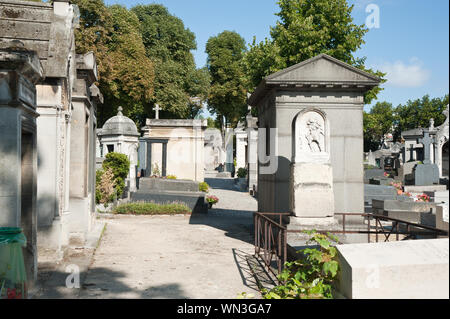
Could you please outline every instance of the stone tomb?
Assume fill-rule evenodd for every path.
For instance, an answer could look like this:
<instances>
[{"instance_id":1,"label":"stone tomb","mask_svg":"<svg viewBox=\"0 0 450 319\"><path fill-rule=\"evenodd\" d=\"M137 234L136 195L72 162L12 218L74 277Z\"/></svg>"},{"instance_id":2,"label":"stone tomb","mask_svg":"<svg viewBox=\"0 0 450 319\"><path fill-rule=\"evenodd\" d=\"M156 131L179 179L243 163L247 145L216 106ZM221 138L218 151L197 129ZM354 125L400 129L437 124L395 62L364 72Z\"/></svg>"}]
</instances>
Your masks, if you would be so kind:
<instances>
[{"instance_id":1,"label":"stone tomb","mask_svg":"<svg viewBox=\"0 0 450 319\"><path fill-rule=\"evenodd\" d=\"M204 132L207 126L207 120L181 120L147 119L146 124L142 129L144 133L142 138L139 141L140 145L139 152L139 169L142 177L149 177L153 175L158 175L164 177L170 175L174 175L179 179L193 180L199 182L204 181L205 166L204 161Z\"/></svg>"},{"instance_id":2,"label":"stone tomb","mask_svg":"<svg viewBox=\"0 0 450 319\"><path fill-rule=\"evenodd\" d=\"M183 203L190 209L192 214L200 213L202 214L208 212L208 207L205 201L205 197L206 193L199 191L199 182L188 180L175 180L159 178L141 178L139 182L139 190L131 193L131 202L152 202L160 204L175 203Z\"/></svg>"},{"instance_id":3,"label":"stone tomb","mask_svg":"<svg viewBox=\"0 0 450 319\"><path fill-rule=\"evenodd\" d=\"M122 107L119 107L117 115L107 120L101 129L97 132L99 143L101 159L103 158L110 152L115 152L123 154L127 156L130 162L129 172L127 178L127 184L130 192L136 191L136 183L138 159L139 134L135 123L129 118L123 115L122 111Z\"/></svg>"},{"instance_id":4,"label":"stone tomb","mask_svg":"<svg viewBox=\"0 0 450 319\"><path fill-rule=\"evenodd\" d=\"M391 200L406 199L406 197L402 195L398 195L397 189L391 186L364 184L364 202L368 205L372 205L372 200Z\"/></svg>"},{"instance_id":5,"label":"stone tomb","mask_svg":"<svg viewBox=\"0 0 450 319\"><path fill-rule=\"evenodd\" d=\"M436 227L436 203L419 202L415 202L409 198L404 200L372 200L372 206L373 212L376 214L381 215L413 223L425 225L425 226Z\"/></svg>"},{"instance_id":6,"label":"stone tomb","mask_svg":"<svg viewBox=\"0 0 450 319\"><path fill-rule=\"evenodd\" d=\"M449 242L448 238L444 239L413 240L365 244L336 245L341 269L338 276L338 291L347 298L352 299L449 299Z\"/></svg>"},{"instance_id":7,"label":"stone tomb","mask_svg":"<svg viewBox=\"0 0 450 319\"><path fill-rule=\"evenodd\" d=\"M259 126L258 153L267 155L267 162L259 155L258 180L258 212L289 212L292 208L290 204L291 185L296 185L312 191L313 187L321 192L323 196L314 196L314 201L307 197L305 203L297 202L302 199L298 197L294 213L305 216L316 217L330 216L335 213L364 213L363 162L363 116L364 93L381 83L379 78L344 63L325 54L313 58L271 75L264 79L249 99L248 104L258 108L258 122ZM300 213L296 207L302 203L311 208L311 212ZM312 202L323 207L322 213L314 208ZM291 166L293 162L294 183L291 179ZM307 171L311 169L320 175L316 176ZM295 147L302 151L296 153ZM334 204L330 205L332 196ZM294 134L297 127L298 135Z\"/></svg>"},{"instance_id":8,"label":"stone tomb","mask_svg":"<svg viewBox=\"0 0 450 319\"><path fill-rule=\"evenodd\" d=\"M37 188L37 170L36 119L38 115L36 108L36 83L43 77L43 68L36 53L19 47L0 50L0 170L0 227L21 227L27 239L27 247L23 250L29 289L37 278L37 212L36 208Z\"/></svg>"}]
</instances>

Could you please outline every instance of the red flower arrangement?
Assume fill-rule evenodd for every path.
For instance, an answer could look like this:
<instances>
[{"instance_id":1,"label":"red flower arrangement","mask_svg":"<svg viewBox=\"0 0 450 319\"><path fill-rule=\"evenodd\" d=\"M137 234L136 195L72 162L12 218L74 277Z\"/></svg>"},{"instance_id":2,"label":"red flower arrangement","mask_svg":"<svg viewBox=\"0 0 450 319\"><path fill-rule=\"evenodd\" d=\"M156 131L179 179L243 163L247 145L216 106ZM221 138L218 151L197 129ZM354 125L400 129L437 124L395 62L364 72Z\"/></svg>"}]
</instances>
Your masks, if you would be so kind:
<instances>
[{"instance_id":1,"label":"red flower arrangement","mask_svg":"<svg viewBox=\"0 0 450 319\"><path fill-rule=\"evenodd\" d=\"M19 289L19 294L18 291L16 288L8 288L7 291L7 299L22 299L22 294Z\"/></svg>"},{"instance_id":2,"label":"red flower arrangement","mask_svg":"<svg viewBox=\"0 0 450 319\"><path fill-rule=\"evenodd\" d=\"M425 194L421 194L423 195L418 195L417 197L417 201L420 202L430 202L430 196L429 196Z\"/></svg>"}]
</instances>

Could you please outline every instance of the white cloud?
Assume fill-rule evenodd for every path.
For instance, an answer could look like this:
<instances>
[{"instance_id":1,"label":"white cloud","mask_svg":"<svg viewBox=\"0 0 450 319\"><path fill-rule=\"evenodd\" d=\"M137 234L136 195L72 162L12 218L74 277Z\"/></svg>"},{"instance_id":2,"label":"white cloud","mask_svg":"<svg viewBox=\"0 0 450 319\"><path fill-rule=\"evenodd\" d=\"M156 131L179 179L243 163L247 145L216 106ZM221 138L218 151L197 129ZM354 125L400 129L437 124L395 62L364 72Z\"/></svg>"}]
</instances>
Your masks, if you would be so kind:
<instances>
[{"instance_id":1,"label":"white cloud","mask_svg":"<svg viewBox=\"0 0 450 319\"><path fill-rule=\"evenodd\" d=\"M429 79L431 75L431 72L423 67L423 63L419 59L414 57L409 60L409 62L405 63L402 61L397 61L393 63L387 62L378 67L382 72L387 73L386 77L388 81L386 84L398 87L402 87L411 88L420 87L426 83Z\"/></svg>"}]
</instances>

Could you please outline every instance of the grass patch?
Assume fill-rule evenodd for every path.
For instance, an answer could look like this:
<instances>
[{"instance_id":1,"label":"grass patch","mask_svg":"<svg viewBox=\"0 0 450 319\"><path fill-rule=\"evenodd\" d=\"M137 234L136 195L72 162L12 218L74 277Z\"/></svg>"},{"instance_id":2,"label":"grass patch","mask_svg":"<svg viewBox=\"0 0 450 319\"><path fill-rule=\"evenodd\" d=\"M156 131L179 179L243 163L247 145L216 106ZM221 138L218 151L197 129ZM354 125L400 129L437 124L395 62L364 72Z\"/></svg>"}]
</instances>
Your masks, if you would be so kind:
<instances>
[{"instance_id":1,"label":"grass patch","mask_svg":"<svg viewBox=\"0 0 450 319\"><path fill-rule=\"evenodd\" d=\"M184 204L178 203L163 204L159 204L151 202L138 202L136 203L128 203L117 206L112 212L114 214L142 215L169 215L186 214L190 214L191 210Z\"/></svg>"}]
</instances>

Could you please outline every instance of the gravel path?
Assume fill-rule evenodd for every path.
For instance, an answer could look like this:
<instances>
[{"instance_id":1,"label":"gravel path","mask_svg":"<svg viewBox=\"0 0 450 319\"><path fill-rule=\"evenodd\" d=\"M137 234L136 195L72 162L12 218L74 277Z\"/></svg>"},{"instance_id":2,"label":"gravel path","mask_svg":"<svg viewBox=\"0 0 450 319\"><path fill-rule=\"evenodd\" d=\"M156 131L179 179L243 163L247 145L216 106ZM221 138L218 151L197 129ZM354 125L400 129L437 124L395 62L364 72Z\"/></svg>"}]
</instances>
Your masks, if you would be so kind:
<instances>
[{"instance_id":1,"label":"gravel path","mask_svg":"<svg viewBox=\"0 0 450 319\"><path fill-rule=\"evenodd\" d=\"M216 195L220 200L217 206L204 216L119 216L107 221L107 227L100 245L96 252L80 295L81 298L156 298L211 299L234 298L240 293L244 292L256 294L255 285L244 256L253 253L253 223L252 214L257 208L257 201L246 193L233 190L233 179L207 179L212 188L210 193Z\"/></svg>"}]
</instances>

